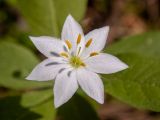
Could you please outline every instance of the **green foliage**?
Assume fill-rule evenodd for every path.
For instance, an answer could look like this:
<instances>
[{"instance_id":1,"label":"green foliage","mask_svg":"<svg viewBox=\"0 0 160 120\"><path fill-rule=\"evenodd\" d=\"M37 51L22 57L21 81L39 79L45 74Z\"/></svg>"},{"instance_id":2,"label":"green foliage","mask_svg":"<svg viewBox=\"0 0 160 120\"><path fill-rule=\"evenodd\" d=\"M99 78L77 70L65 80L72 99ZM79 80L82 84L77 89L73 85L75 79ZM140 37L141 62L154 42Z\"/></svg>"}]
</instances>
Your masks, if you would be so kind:
<instances>
[{"instance_id":1,"label":"green foliage","mask_svg":"<svg viewBox=\"0 0 160 120\"><path fill-rule=\"evenodd\" d=\"M39 89L28 91L22 94L21 99L21 105L25 107L31 107L35 106L39 104L43 104L42 103L50 98L52 98L53 94L52 88L54 87L52 85L51 87L40 89Z\"/></svg>"},{"instance_id":2,"label":"green foliage","mask_svg":"<svg viewBox=\"0 0 160 120\"><path fill-rule=\"evenodd\" d=\"M36 104L33 106L28 106L28 103L32 101L28 99L27 98L28 102L26 106L25 103L21 104L21 97L19 96L11 96L1 99L0 100L0 105L1 103L0 110L1 111L0 113L1 119L8 120L16 119L21 120L54 120L56 116L56 112L53 106L53 99L52 97L38 104ZM59 109L58 110L57 117L59 118L63 118L63 120L98 120L97 114L96 113L90 104L82 97L78 95L75 95L69 102L65 104ZM42 97L43 94L39 95ZM30 97L34 97L35 98L34 96L30 96ZM37 99L41 97L36 96L38 97ZM26 107L27 106L29 107Z\"/></svg>"},{"instance_id":3,"label":"green foliage","mask_svg":"<svg viewBox=\"0 0 160 120\"><path fill-rule=\"evenodd\" d=\"M160 58L159 54L160 42L158 39L160 38L160 33L158 32L151 32L153 33L148 33L136 36L126 38L126 39L121 41L114 45L109 48L109 53L115 54L117 56L122 60L129 65L129 69L126 70L121 72L109 75L103 75L104 80L105 84L105 89L107 92L123 101L124 101L130 104L139 108L149 109L155 111L160 111L160 93L159 95L160 87L160 80L159 82L160 77L159 72L160 74Z\"/></svg>"},{"instance_id":4,"label":"green foliage","mask_svg":"<svg viewBox=\"0 0 160 120\"><path fill-rule=\"evenodd\" d=\"M0 109L0 118L3 120L29 120L27 119L32 120L53 120L55 116L55 112L53 107L52 105L52 101L50 100L48 100L39 105L32 107L27 108L23 106L20 104L21 98L20 96L11 96L13 97L9 96L11 97L5 97L7 98L0 99L0 106L1 104Z\"/></svg>"},{"instance_id":5,"label":"green foliage","mask_svg":"<svg viewBox=\"0 0 160 120\"><path fill-rule=\"evenodd\" d=\"M129 52L133 52L137 54L141 54L143 56L147 56L147 57L149 56L157 58L159 58L160 52L159 47L160 49L160 32L156 31L152 31L154 32L150 32L139 35L128 37L121 40L115 44L114 44L110 47L106 49L107 51L105 52L111 52L113 54L124 53Z\"/></svg>"},{"instance_id":6,"label":"green foliage","mask_svg":"<svg viewBox=\"0 0 160 120\"><path fill-rule=\"evenodd\" d=\"M71 99L70 101L69 101L58 109L58 113L57 114L58 118L62 119L63 120L99 120L99 119L96 113L93 109L91 105L89 104L87 100L84 99L84 98L77 94L75 94Z\"/></svg>"},{"instance_id":7,"label":"green foliage","mask_svg":"<svg viewBox=\"0 0 160 120\"><path fill-rule=\"evenodd\" d=\"M1 42L0 45L0 68L1 72L0 79L0 86L6 87L14 89L27 89L41 87L49 86L52 83L48 82L40 82L30 81L26 81L25 78L31 71L36 64L38 64L38 60L37 59L30 51L23 47L11 42Z\"/></svg>"},{"instance_id":8,"label":"green foliage","mask_svg":"<svg viewBox=\"0 0 160 120\"><path fill-rule=\"evenodd\" d=\"M56 112L53 106L53 98L51 99L49 99L36 106L29 108L29 110L30 110L34 113L38 114L40 116L39 119L36 120L55 120L56 114ZM30 116L27 117L30 119Z\"/></svg>"},{"instance_id":9,"label":"green foliage","mask_svg":"<svg viewBox=\"0 0 160 120\"><path fill-rule=\"evenodd\" d=\"M88 0L33 0L30 2L27 1L29 0L17 0L16 2L16 6L17 6L27 22L28 22L31 31L31 35L45 35L58 36L60 33L60 31L65 19L68 14L72 14L77 20L81 20L84 15L86 7L87 1Z\"/></svg>"}]
</instances>

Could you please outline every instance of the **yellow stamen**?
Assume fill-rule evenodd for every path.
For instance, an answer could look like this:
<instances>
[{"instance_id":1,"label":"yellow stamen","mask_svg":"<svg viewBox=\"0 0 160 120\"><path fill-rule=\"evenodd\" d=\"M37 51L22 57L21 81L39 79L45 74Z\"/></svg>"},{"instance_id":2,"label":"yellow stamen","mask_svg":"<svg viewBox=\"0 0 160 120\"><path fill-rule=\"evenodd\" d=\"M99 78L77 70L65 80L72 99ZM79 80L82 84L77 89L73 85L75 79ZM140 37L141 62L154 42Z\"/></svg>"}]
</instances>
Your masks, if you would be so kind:
<instances>
[{"instance_id":1,"label":"yellow stamen","mask_svg":"<svg viewBox=\"0 0 160 120\"><path fill-rule=\"evenodd\" d=\"M86 65L86 64L82 62L81 65L81 66L85 67Z\"/></svg>"},{"instance_id":2,"label":"yellow stamen","mask_svg":"<svg viewBox=\"0 0 160 120\"><path fill-rule=\"evenodd\" d=\"M72 56L69 61L69 62L74 68L85 67L86 66L84 62L79 58L81 57L73 56Z\"/></svg>"},{"instance_id":3,"label":"yellow stamen","mask_svg":"<svg viewBox=\"0 0 160 120\"><path fill-rule=\"evenodd\" d=\"M81 34L79 34L77 39L77 43L78 45L81 41Z\"/></svg>"},{"instance_id":4,"label":"yellow stamen","mask_svg":"<svg viewBox=\"0 0 160 120\"><path fill-rule=\"evenodd\" d=\"M90 57L98 55L98 53L96 52L92 52L91 54L90 52Z\"/></svg>"},{"instance_id":5,"label":"yellow stamen","mask_svg":"<svg viewBox=\"0 0 160 120\"><path fill-rule=\"evenodd\" d=\"M65 42L67 45L70 50L72 47L72 45L70 41L69 40L65 40Z\"/></svg>"},{"instance_id":6,"label":"yellow stamen","mask_svg":"<svg viewBox=\"0 0 160 120\"><path fill-rule=\"evenodd\" d=\"M67 53L65 52L60 53L61 56L68 58L69 57Z\"/></svg>"},{"instance_id":7,"label":"yellow stamen","mask_svg":"<svg viewBox=\"0 0 160 120\"><path fill-rule=\"evenodd\" d=\"M86 48L87 46L87 48L91 45L92 41L92 37L91 39L89 39L85 45Z\"/></svg>"}]
</instances>

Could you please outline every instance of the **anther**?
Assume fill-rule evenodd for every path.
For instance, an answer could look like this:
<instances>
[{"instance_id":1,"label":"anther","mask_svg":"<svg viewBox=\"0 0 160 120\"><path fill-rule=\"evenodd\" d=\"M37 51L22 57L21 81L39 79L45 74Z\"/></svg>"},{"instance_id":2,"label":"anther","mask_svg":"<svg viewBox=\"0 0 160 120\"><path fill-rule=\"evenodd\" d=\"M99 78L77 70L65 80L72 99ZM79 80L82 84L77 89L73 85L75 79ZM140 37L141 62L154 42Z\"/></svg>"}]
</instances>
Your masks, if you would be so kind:
<instances>
[{"instance_id":1,"label":"anther","mask_svg":"<svg viewBox=\"0 0 160 120\"><path fill-rule=\"evenodd\" d=\"M82 62L81 65L81 66L85 67L86 65L86 64Z\"/></svg>"},{"instance_id":2,"label":"anther","mask_svg":"<svg viewBox=\"0 0 160 120\"><path fill-rule=\"evenodd\" d=\"M85 45L86 48L87 46L87 48L91 45L92 41L92 37L91 39L89 39Z\"/></svg>"},{"instance_id":3,"label":"anther","mask_svg":"<svg viewBox=\"0 0 160 120\"><path fill-rule=\"evenodd\" d=\"M92 52L91 54L90 52L90 57L98 55L98 53L96 52Z\"/></svg>"},{"instance_id":4,"label":"anther","mask_svg":"<svg viewBox=\"0 0 160 120\"><path fill-rule=\"evenodd\" d=\"M67 53L63 52L59 54L62 56L68 58L69 57Z\"/></svg>"},{"instance_id":5,"label":"anther","mask_svg":"<svg viewBox=\"0 0 160 120\"><path fill-rule=\"evenodd\" d=\"M81 34L79 34L77 40L77 46L81 41Z\"/></svg>"},{"instance_id":6,"label":"anther","mask_svg":"<svg viewBox=\"0 0 160 120\"><path fill-rule=\"evenodd\" d=\"M70 41L69 40L65 40L65 42L67 45L70 50L72 47L72 45Z\"/></svg>"}]
</instances>

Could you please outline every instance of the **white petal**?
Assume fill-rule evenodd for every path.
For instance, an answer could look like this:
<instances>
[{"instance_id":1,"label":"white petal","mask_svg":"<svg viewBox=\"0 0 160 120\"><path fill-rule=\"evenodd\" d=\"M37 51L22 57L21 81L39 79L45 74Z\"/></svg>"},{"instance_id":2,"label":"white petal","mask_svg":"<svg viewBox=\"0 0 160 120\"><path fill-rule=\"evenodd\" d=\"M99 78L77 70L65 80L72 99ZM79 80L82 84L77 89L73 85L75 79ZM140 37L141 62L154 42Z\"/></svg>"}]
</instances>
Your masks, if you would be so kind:
<instances>
[{"instance_id":1,"label":"white petal","mask_svg":"<svg viewBox=\"0 0 160 120\"><path fill-rule=\"evenodd\" d=\"M92 98L96 100L98 102L102 104L104 103L104 89L103 84L100 78L96 73L89 71L88 71L84 69L79 69L77 72L77 76L78 82L83 90L85 91L87 95L88 95Z\"/></svg>"},{"instance_id":2,"label":"white petal","mask_svg":"<svg viewBox=\"0 0 160 120\"><path fill-rule=\"evenodd\" d=\"M63 60L59 58L55 59L55 58L53 59L49 58L51 59L47 59L42 62L36 66L26 79L29 80L45 81L49 80L53 80L59 71L59 70L63 68L70 67L62 61Z\"/></svg>"},{"instance_id":3,"label":"white petal","mask_svg":"<svg viewBox=\"0 0 160 120\"><path fill-rule=\"evenodd\" d=\"M75 71L67 70L62 71L59 75L58 74L55 81L54 90L54 103L56 108L60 106L65 103L71 98L78 88L77 80L76 79L76 75Z\"/></svg>"},{"instance_id":4,"label":"white petal","mask_svg":"<svg viewBox=\"0 0 160 120\"><path fill-rule=\"evenodd\" d=\"M84 42L84 38L83 37L84 37L82 28L81 28L80 24L76 22L74 18L70 15L69 14L65 21L62 31L61 38L63 40L69 40L71 42L72 46L72 51L75 52L76 50L76 45L77 39L79 34L81 34L82 38L81 43L81 44L85 44L82 42Z\"/></svg>"},{"instance_id":5,"label":"white petal","mask_svg":"<svg viewBox=\"0 0 160 120\"><path fill-rule=\"evenodd\" d=\"M107 26L105 27L101 27L103 28L96 29L88 33L85 37L86 42L90 39L92 38L92 42L89 47L85 49L84 54L87 55L88 55L92 52L99 52L104 48L106 43L109 30L109 27Z\"/></svg>"},{"instance_id":6,"label":"white petal","mask_svg":"<svg viewBox=\"0 0 160 120\"><path fill-rule=\"evenodd\" d=\"M109 54L101 53L100 54L95 56L89 57L89 58L85 60L85 62L87 65L88 69L92 71L97 73L101 73L108 74L117 72L125 69L128 68L128 65L127 65L121 61L116 57Z\"/></svg>"},{"instance_id":7,"label":"white petal","mask_svg":"<svg viewBox=\"0 0 160 120\"><path fill-rule=\"evenodd\" d=\"M54 57L54 55L52 54L50 54L54 52L56 54L64 51L64 42L60 40L53 37L42 36L40 37L30 37L30 38L35 45L38 50L47 57Z\"/></svg>"}]
</instances>

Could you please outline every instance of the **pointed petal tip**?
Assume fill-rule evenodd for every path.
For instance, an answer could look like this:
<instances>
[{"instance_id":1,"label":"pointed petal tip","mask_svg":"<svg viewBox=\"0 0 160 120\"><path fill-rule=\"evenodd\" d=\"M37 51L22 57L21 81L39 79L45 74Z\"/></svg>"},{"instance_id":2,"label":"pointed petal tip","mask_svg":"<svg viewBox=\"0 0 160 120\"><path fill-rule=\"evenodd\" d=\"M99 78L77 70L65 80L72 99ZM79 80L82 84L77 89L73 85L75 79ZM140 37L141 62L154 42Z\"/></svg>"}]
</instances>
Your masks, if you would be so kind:
<instances>
[{"instance_id":1,"label":"pointed petal tip","mask_svg":"<svg viewBox=\"0 0 160 120\"><path fill-rule=\"evenodd\" d=\"M32 73L25 78L26 80L35 81L47 81L49 80L45 79L36 78L36 76L33 76Z\"/></svg>"},{"instance_id":2,"label":"pointed petal tip","mask_svg":"<svg viewBox=\"0 0 160 120\"><path fill-rule=\"evenodd\" d=\"M67 17L71 17L73 16L69 13Z\"/></svg>"},{"instance_id":3,"label":"pointed petal tip","mask_svg":"<svg viewBox=\"0 0 160 120\"><path fill-rule=\"evenodd\" d=\"M104 104L104 99L97 99L96 101L101 104Z\"/></svg>"},{"instance_id":4,"label":"pointed petal tip","mask_svg":"<svg viewBox=\"0 0 160 120\"><path fill-rule=\"evenodd\" d=\"M72 23L77 22L72 15L68 15L66 19L66 21L71 22Z\"/></svg>"},{"instance_id":5,"label":"pointed petal tip","mask_svg":"<svg viewBox=\"0 0 160 120\"><path fill-rule=\"evenodd\" d=\"M94 98L99 104L104 104L104 88L103 88L103 92L101 92L101 94L99 94L97 97ZM103 86L104 87L104 86Z\"/></svg>"},{"instance_id":6,"label":"pointed petal tip","mask_svg":"<svg viewBox=\"0 0 160 120\"><path fill-rule=\"evenodd\" d=\"M65 103L61 103L54 99L54 105L56 109L60 107L60 106L64 104Z\"/></svg>"},{"instance_id":7,"label":"pointed petal tip","mask_svg":"<svg viewBox=\"0 0 160 120\"><path fill-rule=\"evenodd\" d=\"M122 69L124 70L129 68L129 66L127 64L123 63L123 68Z\"/></svg>"},{"instance_id":8,"label":"pointed petal tip","mask_svg":"<svg viewBox=\"0 0 160 120\"><path fill-rule=\"evenodd\" d=\"M100 96L102 97L95 97L93 98L92 96L92 100L93 99L100 104L104 104L104 96Z\"/></svg>"},{"instance_id":9,"label":"pointed petal tip","mask_svg":"<svg viewBox=\"0 0 160 120\"><path fill-rule=\"evenodd\" d=\"M126 69L129 68L129 67L126 63Z\"/></svg>"},{"instance_id":10,"label":"pointed petal tip","mask_svg":"<svg viewBox=\"0 0 160 120\"><path fill-rule=\"evenodd\" d=\"M76 21L74 17L70 14L66 17L67 22L68 21L75 22Z\"/></svg>"},{"instance_id":11,"label":"pointed petal tip","mask_svg":"<svg viewBox=\"0 0 160 120\"><path fill-rule=\"evenodd\" d=\"M104 104L104 101L99 101L100 104Z\"/></svg>"},{"instance_id":12,"label":"pointed petal tip","mask_svg":"<svg viewBox=\"0 0 160 120\"><path fill-rule=\"evenodd\" d=\"M32 36L28 36L31 41L34 42L36 39L36 37Z\"/></svg>"},{"instance_id":13,"label":"pointed petal tip","mask_svg":"<svg viewBox=\"0 0 160 120\"><path fill-rule=\"evenodd\" d=\"M56 109L60 107L60 105L56 104L54 104L54 105Z\"/></svg>"},{"instance_id":14,"label":"pointed petal tip","mask_svg":"<svg viewBox=\"0 0 160 120\"><path fill-rule=\"evenodd\" d=\"M110 29L110 27L109 26L105 26L97 29L101 30L106 31L108 32Z\"/></svg>"},{"instance_id":15,"label":"pointed petal tip","mask_svg":"<svg viewBox=\"0 0 160 120\"><path fill-rule=\"evenodd\" d=\"M110 26L104 26L104 29L105 27L108 31L110 28Z\"/></svg>"},{"instance_id":16,"label":"pointed petal tip","mask_svg":"<svg viewBox=\"0 0 160 120\"><path fill-rule=\"evenodd\" d=\"M71 14L67 14L69 15L66 17L66 20L71 19L73 19L73 16Z\"/></svg>"},{"instance_id":17,"label":"pointed petal tip","mask_svg":"<svg viewBox=\"0 0 160 120\"><path fill-rule=\"evenodd\" d=\"M120 66L117 70L118 71L113 72L115 73L121 71L122 71L129 68L129 66L123 62L122 62Z\"/></svg>"},{"instance_id":18,"label":"pointed petal tip","mask_svg":"<svg viewBox=\"0 0 160 120\"><path fill-rule=\"evenodd\" d=\"M33 39L35 37L33 36L27 36L31 39Z\"/></svg>"},{"instance_id":19,"label":"pointed petal tip","mask_svg":"<svg viewBox=\"0 0 160 120\"><path fill-rule=\"evenodd\" d=\"M25 78L27 80L35 80L31 78L30 75Z\"/></svg>"},{"instance_id":20,"label":"pointed petal tip","mask_svg":"<svg viewBox=\"0 0 160 120\"><path fill-rule=\"evenodd\" d=\"M29 80L29 75L26 77L24 78L27 80Z\"/></svg>"},{"instance_id":21,"label":"pointed petal tip","mask_svg":"<svg viewBox=\"0 0 160 120\"><path fill-rule=\"evenodd\" d=\"M24 79L29 80L31 80L27 77Z\"/></svg>"},{"instance_id":22,"label":"pointed petal tip","mask_svg":"<svg viewBox=\"0 0 160 120\"><path fill-rule=\"evenodd\" d=\"M110 28L109 26L105 26L101 28L104 30L104 31L106 35L107 38L108 36L108 35Z\"/></svg>"}]
</instances>

